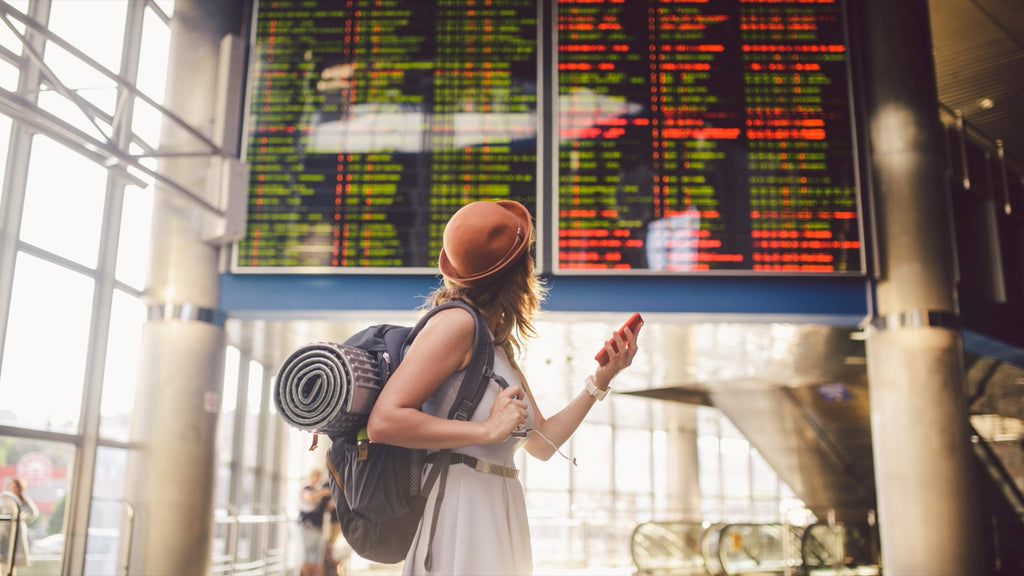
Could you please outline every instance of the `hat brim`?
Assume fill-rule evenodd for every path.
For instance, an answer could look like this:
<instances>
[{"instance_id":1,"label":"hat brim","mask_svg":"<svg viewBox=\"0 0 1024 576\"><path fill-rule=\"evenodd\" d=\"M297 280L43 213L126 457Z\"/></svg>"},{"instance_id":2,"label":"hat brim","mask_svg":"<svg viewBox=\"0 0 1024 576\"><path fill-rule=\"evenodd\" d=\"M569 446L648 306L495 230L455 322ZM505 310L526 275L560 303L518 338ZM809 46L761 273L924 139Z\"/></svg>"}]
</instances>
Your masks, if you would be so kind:
<instances>
[{"instance_id":1,"label":"hat brim","mask_svg":"<svg viewBox=\"0 0 1024 576\"><path fill-rule=\"evenodd\" d=\"M532 220L528 209L517 201L503 201L494 202L513 214L518 221L524 233L518 237L513 247L504 258L486 271L470 276L461 276L449 260L444 248L442 247L438 261L439 269L444 277L460 285L469 287L482 284L502 273L515 263L530 246L533 232L532 225Z\"/></svg>"}]
</instances>

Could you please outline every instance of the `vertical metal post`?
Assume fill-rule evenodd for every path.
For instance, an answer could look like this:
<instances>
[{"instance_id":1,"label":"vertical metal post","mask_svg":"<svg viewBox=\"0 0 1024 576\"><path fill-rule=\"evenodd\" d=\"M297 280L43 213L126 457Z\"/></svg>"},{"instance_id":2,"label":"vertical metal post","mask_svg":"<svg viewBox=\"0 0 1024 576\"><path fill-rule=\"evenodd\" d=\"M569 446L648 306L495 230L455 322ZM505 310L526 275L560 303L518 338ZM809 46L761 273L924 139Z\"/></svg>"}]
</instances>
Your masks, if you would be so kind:
<instances>
[{"instance_id":1,"label":"vertical metal post","mask_svg":"<svg viewBox=\"0 0 1024 576\"><path fill-rule=\"evenodd\" d=\"M6 576L14 576L14 568L16 560L17 542L20 536L21 512L20 501L12 494L4 491L1 496L10 500L13 506L13 512L10 521L12 523L11 530L11 536L7 553L8 565L6 571Z\"/></svg>"},{"instance_id":2,"label":"vertical metal post","mask_svg":"<svg viewBox=\"0 0 1024 576\"><path fill-rule=\"evenodd\" d=\"M93 502L115 502L121 504L123 512L124 528L121 533L125 540L119 542L118 551L118 561L120 564L119 575L129 576L131 574L130 569L132 541L134 536L135 516L135 506L128 500L124 498L113 498L97 497L90 500ZM83 549L87 542L82 542Z\"/></svg>"},{"instance_id":3,"label":"vertical metal post","mask_svg":"<svg viewBox=\"0 0 1024 576\"><path fill-rule=\"evenodd\" d=\"M126 576L130 575L132 541L134 536L135 514L135 507L130 501L123 499L118 499L122 505L126 520L126 524L127 540L123 548L124 551L121 563L122 574Z\"/></svg>"},{"instance_id":4,"label":"vertical metal post","mask_svg":"<svg viewBox=\"0 0 1024 576\"><path fill-rule=\"evenodd\" d=\"M949 192L945 171L927 0L866 0L863 5L865 46L864 61L876 236L880 258L877 271L877 317L868 331L867 352L873 446L882 557L886 575L958 576L983 573L980 551L980 523L971 465L961 336L958 324Z\"/></svg>"},{"instance_id":5,"label":"vertical metal post","mask_svg":"<svg viewBox=\"0 0 1024 576\"><path fill-rule=\"evenodd\" d=\"M784 514L782 522L782 552L784 564L783 571L783 576L791 576L793 564L792 553L792 525L788 516Z\"/></svg>"},{"instance_id":6,"label":"vertical metal post","mask_svg":"<svg viewBox=\"0 0 1024 576\"><path fill-rule=\"evenodd\" d=\"M234 575L238 561L238 544L240 528L239 521L239 514L232 506L228 507L230 521L228 530L227 547L227 555L230 563L228 567L227 575Z\"/></svg>"}]
</instances>

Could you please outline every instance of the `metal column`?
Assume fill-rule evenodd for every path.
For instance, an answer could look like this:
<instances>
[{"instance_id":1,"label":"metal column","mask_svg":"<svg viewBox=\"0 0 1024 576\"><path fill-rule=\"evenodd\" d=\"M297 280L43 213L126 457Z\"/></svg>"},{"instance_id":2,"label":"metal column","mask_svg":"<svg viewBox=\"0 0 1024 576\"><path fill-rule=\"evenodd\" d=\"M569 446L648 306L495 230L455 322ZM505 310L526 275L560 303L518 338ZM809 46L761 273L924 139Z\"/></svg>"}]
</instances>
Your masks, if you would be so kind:
<instances>
[{"instance_id":1,"label":"metal column","mask_svg":"<svg viewBox=\"0 0 1024 576\"><path fill-rule=\"evenodd\" d=\"M983 573L980 542L980 524L971 466L962 342L955 294L954 259L948 185L946 181L927 0L867 0L864 5L865 83L870 141L874 213L878 248L877 317L868 331L867 352L873 446L883 567L887 575L959 576Z\"/></svg>"},{"instance_id":2,"label":"metal column","mask_svg":"<svg viewBox=\"0 0 1024 576\"><path fill-rule=\"evenodd\" d=\"M145 296L150 315L143 332L143 346L132 426L132 445L127 466L126 493L137 509L137 529L131 554L133 574L206 574L209 570L216 469L215 458L217 421L223 377L225 333L217 311L219 286L219 247L203 241L213 216L190 198L157 183L150 270ZM218 71L221 39L227 34L239 34L243 24L241 1L177 0L171 24L171 50L164 107L218 144L221 137L211 133L222 103L218 101ZM204 195L211 206L219 205L215 153L194 154L196 134L165 120L160 144L159 173Z\"/></svg>"}]
</instances>

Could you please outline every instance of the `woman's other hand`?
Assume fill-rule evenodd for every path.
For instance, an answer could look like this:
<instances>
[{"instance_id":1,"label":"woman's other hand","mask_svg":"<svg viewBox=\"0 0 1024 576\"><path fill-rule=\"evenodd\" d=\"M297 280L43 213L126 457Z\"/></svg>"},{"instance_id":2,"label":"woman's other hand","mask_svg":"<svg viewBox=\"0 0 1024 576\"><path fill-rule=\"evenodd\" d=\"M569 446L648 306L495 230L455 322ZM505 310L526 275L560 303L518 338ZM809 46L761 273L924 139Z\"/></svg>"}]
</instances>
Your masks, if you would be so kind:
<instances>
[{"instance_id":1,"label":"woman's other hand","mask_svg":"<svg viewBox=\"0 0 1024 576\"><path fill-rule=\"evenodd\" d=\"M489 434L490 443L498 443L504 441L517 429L525 425L527 417L527 403L522 399L523 391L520 386L509 386L498 393L486 424Z\"/></svg>"}]
</instances>

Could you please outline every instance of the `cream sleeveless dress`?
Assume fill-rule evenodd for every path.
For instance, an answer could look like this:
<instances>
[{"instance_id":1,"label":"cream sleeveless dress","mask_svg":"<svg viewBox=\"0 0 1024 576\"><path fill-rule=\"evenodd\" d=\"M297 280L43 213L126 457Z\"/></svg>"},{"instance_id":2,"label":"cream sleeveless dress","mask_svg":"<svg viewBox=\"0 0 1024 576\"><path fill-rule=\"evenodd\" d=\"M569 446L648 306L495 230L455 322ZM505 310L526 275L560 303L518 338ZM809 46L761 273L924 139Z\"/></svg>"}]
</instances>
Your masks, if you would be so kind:
<instances>
[{"instance_id":1,"label":"cream sleeveless dress","mask_svg":"<svg viewBox=\"0 0 1024 576\"><path fill-rule=\"evenodd\" d=\"M516 576L532 574L532 550L523 488L520 480L478 471L464 464L451 464L438 516L434 518L438 485L434 487L427 502L423 518L404 565L404 575ZM526 440L511 438L499 444L466 447L455 450L493 464L515 468L514 453ZM422 406L425 412L446 417L463 378L464 370L452 375ZM494 371L512 385L521 384L520 379L502 349L495 347ZM477 422L486 421L500 387L493 379L488 385L483 397L471 420ZM429 572L425 566L432 521L438 522L433 539L432 568ZM533 427L534 415L530 405L526 427ZM427 464L424 471L425 479L431 465Z\"/></svg>"}]
</instances>

